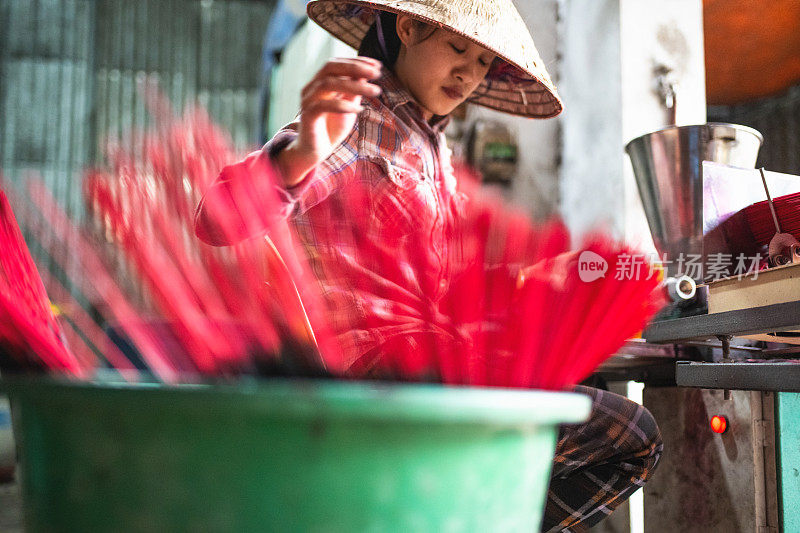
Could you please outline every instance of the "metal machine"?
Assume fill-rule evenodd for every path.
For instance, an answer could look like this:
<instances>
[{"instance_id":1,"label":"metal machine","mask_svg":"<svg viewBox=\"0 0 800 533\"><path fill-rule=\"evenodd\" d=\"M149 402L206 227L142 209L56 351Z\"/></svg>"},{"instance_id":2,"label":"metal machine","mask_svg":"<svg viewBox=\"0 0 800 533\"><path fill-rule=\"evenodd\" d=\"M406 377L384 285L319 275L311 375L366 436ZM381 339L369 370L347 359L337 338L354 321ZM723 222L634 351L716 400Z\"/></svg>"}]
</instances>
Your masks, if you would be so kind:
<instances>
[{"instance_id":1,"label":"metal machine","mask_svg":"<svg viewBox=\"0 0 800 533\"><path fill-rule=\"evenodd\" d=\"M703 254L703 226L704 214L703 161L711 161L741 168L754 168L759 149L763 140L761 134L754 129L731 124L712 123L708 124L681 126L673 126L638 137L627 144L626 151L630 157L642 201L655 245L659 253L667 256L666 269L668 276L675 277L686 273L679 270L678 258L682 255Z\"/></svg>"},{"instance_id":2,"label":"metal machine","mask_svg":"<svg viewBox=\"0 0 800 533\"><path fill-rule=\"evenodd\" d=\"M674 126L639 137L627 146L653 239L671 281L674 304L645 330L636 352L645 353L665 349L678 388L645 388L645 402L661 425L666 448L677 451L664 457L664 473L645 488L645 509L660 515L673 531L796 531L800 524L800 512L794 504L800 489L795 472L800 468L795 424L800 412L800 364L798 358L800 338L800 256L776 220L775 236L769 250L752 242L738 213L747 206L771 197L800 191L800 177L760 172L754 168L762 137L756 130L731 124L707 124L691 126ZM735 275L734 267L709 273L710 258L755 253L769 256L769 267L749 276ZM681 256L699 258L701 272L688 273ZM686 494L685 503L677 512L667 494ZM696 297L683 297L690 285L686 278L697 285ZM729 427L718 432L720 417L730 421ZM749 272L764 266L767 261L747 266ZM647 369L638 372L647 382Z\"/></svg>"}]
</instances>

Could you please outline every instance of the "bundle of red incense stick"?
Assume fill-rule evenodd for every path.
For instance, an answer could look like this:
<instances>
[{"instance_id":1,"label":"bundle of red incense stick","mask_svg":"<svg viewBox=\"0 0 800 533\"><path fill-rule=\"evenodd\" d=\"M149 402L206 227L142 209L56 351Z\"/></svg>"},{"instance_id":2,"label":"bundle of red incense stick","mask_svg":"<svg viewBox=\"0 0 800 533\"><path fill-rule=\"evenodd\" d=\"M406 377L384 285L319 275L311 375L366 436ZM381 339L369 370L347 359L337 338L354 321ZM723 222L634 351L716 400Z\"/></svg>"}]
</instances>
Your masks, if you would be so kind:
<instances>
[{"instance_id":1,"label":"bundle of red incense stick","mask_svg":"<svg viewBox=\"0 0 800 533\"><path fill-rule=\"evenodd\" d=\"M5 369L23 370L40 366L40 362L50 368L70 374L79 374L82 369L80 363L63 344L60 327L55 317L40 277L17 223L6 194L0 189L0 277L0 364Z\"/></svg>"},{"instance_id":2,"label":"bundle of red incense stick","mask_svg":"<svg viewBox=\"0 0 800 533\"><path fill-rule=\"evenodd\" d=\"M35 232L56 234L51 256L66 264L68 252L79 255L87 279L77 282L103 318L100 323L79 304L59 302L61 308L74 310L64 328L69 348L59 341L59 322L49 313L48 300L18 232L12 237L17 254L4 262L3 295L23 302L26 319L0 329L0 341L9 359L60 372L90 373L94 365L133 371L144 368L161 380L173 382L204 377L272 373L437 381L452 384L560 389L580 381L645 325L663 303L658 277L636 252L599 235L587 239L577 250L571 250L568 232L560 223L538 226L497 200L484 197L476 188L465 188L460 223L448 228L446 236L453 266L447 289L434 297L421 286L404 294L423 327L411 335L386 339L382 353L367 368L346 358L336 336L342 334L326 322L330 311L291 228L277 216L284 208L274 191L280 180L266 158L257 153L222 171L231 184L228 204L206 206L205 215L224 237L241 244L223 249L206 246L194 237L193 212L199 197L218 174L224 162L238 158L223 133L201 111L191 111L178 120L162 110L156 129L141 134L142 153L116 148L109 152L109 167L86 174L85 191L94 239L70 223L41 186L32 188L40 222L30 222ZM348 226L361 253L381 277L348 280L358 290L385 294L388 280L401 279L400 267L424 270L428 245L421 234L384 233L378 241L368 227L369 192L354 190L332 224ZM111 326L124 334L126 345L101 338ZM365 315L365 327L378 326L386 311ZM635 275L617 275L636 256L640 267ZM397 247L412 251L408 265L397 265ZM110 245L125 268L114 269L106 252ZM67 300L69 291L55 283L50 295ZM14 294L11 282L18 274L25 282ZM6 216L3 236L17 226ZM130 294L128 286L135 285L145 297ZM229 205L235 205L238 217L231 217ZM120 270L132 279L119 280Z\"/></svg>"},{"instance_id":3,"label":"bundle of red incense stick","mask_svg":"<svg viewBox=\"0 0 800 533\"><path fill-rule=\"evenodd\" d=\"M63 352L85 354L79 368L87 374L99 367L115 368L136 379L142 369L157 379L172 382L247 374L325 375L338 370L337 350L319 316L313 284L286 224L268 227L271 240L251 239L229 249L210 248L194 237L193 211L203 189L217 176L223 162L238 159L225 134L200 110L191 110L181 120L162 112L154 129L140 134L139 142L113 145L107 155L108 167L87 172L84 187L88 213L88 230L72 223L43 186L33 179L28 191L36 212L26 213L28 226L63 272L84 273L67 288L45 271L45 278L62 314L62 327L70 347ZM46 326L41 320L31 328L0 332L0 345L15 347L13 334L30 339L30 349L13 351L15 361L22 359L32 368L62 370L47 352L32 344L48 327L55 330L56 320ZM240 190L239 207L253 214L273 201L267 197L255 198L253 190ZM12 267L27 268L24 278L32 288L42 284L34 268L11 256ZM211 214L222 231L235 230L224 213ZM13 219L2 223L7 232L15 229L19 248L26 246ZM23 291L38 297L38 306L49 305L46 294L23 287ZM88 308L74 297L76 291L92 305ZM14 370L10 356L3 370ZM34 301L24 307L37 311ZM77 259L81 267L68 266Z\"/></svg>"},{"instance_id":4,"label":"bundle of red incense stick","mask_svg":"<svg viewBox=\"0 0 800 533\"><path fill-rule=\"evenodd\" d=\"M760 245L768 245L770 241L776 232L776 228L769 205L769 202L765 200L746 207L743 211L748 225L756 242ZM780 232L789 233L800 239L800 193L795 193L773 198L776 215L780 225Z\"/></svg>"},{"instance_id":5,"label":"bundle of red incense stick","mask_svg":"<svg viewBox=\"0 0 800 533\"><path fill-rule=\"evenodd\" d=\"M465 201L448 240L452 271L446 292L438 298L409 286L402 291L404 317L422 317L425 326L413 328L415 333L387 341L378 360L368 358L351 369L354 373L401 379L436 379L448 384L536 388L558 390L580 382L647 324L665 303L659 271L642 253L598 233L586 237L579 247L572 249L568 230L559 220L535 226L526 216L471 183L468 172L459 176ZM405 230L373 232L359 215L369 203L369 191L350 190L344 207L336 211L340 225L343 213L354 213L348 223L361 250L368 250L366 260L381 277L366 276L354 282L360 294L387 295L387 285L402 284L406 253L412 270L427 264L430 245L427 231L408 234ZM367 318L368 327L381 329L394 320L378 314Z\"/></svg>"}]
</instances>

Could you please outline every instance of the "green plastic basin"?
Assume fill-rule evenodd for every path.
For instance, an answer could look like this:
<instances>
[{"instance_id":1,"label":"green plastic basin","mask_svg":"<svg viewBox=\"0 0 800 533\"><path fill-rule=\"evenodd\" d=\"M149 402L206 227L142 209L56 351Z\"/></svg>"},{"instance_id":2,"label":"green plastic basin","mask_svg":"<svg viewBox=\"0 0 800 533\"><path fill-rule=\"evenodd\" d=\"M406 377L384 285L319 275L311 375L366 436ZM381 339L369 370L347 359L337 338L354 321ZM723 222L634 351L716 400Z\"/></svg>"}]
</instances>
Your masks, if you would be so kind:
<instances>
[{"instance_id":1,"label":"green plastic basin","mask_svg":"<svg viewBox=\"0 0 800 533\"><path fill-rule=\"evenodd\" d=\"M4 380L0 386L11 398L12 418L18 445L27 531L289 531L537 531L542 516L558 425L582 421L589 415L590 398L579 394L358 382L270 380L247 386L176 386L54 382L47 380Z\"/></svg>"}]
</instances>

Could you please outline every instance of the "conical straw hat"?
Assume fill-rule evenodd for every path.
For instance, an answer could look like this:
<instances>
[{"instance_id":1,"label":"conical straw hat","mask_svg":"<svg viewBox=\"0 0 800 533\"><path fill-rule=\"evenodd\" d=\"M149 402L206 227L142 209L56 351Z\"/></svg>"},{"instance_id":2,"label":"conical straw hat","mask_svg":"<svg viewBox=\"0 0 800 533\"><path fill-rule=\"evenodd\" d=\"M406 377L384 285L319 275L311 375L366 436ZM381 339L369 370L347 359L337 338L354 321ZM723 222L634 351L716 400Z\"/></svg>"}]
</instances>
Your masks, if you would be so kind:
<instances>
[{"instance_id":1,"label":"conical straw hat","mask_svg":"<svg viewBox=\"0 0 800 533\"><path fill-rule=\"evenodd\" d=\"M535 118L546 118L558 115L563 110L563 105L538 53L528 29L511 0L370 0L315 0L308 3L307 9L309 17L337 38L357 49L374 21L375 9L408 15L427 23L450 30L493 52L506 63L495 64L489 74L470 98L471 102L511 114Z\"/></svg>"}]
</instances>

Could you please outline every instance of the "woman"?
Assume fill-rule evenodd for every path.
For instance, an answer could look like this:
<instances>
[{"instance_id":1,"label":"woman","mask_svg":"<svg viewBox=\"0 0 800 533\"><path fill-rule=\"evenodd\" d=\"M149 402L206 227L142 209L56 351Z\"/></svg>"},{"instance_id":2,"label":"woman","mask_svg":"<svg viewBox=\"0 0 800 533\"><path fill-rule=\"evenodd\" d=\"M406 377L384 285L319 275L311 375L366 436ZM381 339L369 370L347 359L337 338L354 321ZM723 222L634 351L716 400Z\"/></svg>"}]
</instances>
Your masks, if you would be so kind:
<instances>
[{"instance_id":1,"label":"woman","mask_svg":"<svg viewBox=\"0 0 800 533\"><path fill-rule=\"evenodd\" d=\"M505 112L533 118L547 118L561 113L562 105L523 22L510 0L470 0L461 2L377 0L369 1L318 0L308 3L308 15L328 31L359 50L358 58L330 60L302 90L301 113L263 148L238 164L252 170L267 159L280 169L284 182L279 191L285 206L283 215L293 220L331 307L331 322L349 359L353 376L376 375L388 369L425 373L425 360L416 368L396 369L392 354L411 353L433 336L458 343L458 333L446 328L446 318L432 320L462 262L457 250L447 249L465 199L457 190L443 131L451 111L466 100ZM648 479L661 453L660 433L650 414L641 406L608 392L579 387L594 399L593 415L588 423L563 429L558 444L543 530L580 531L598 522ZM230 202L230 186L244 174L228 168L206 194L197 214L197 234L209 243L224 244L226 240L204 215L210 204L223 205ZM351 224L355 196L359 201L362 233L354 237ZM392 256L391 266L374 258Z\"/></svg>"}]
</instances>

